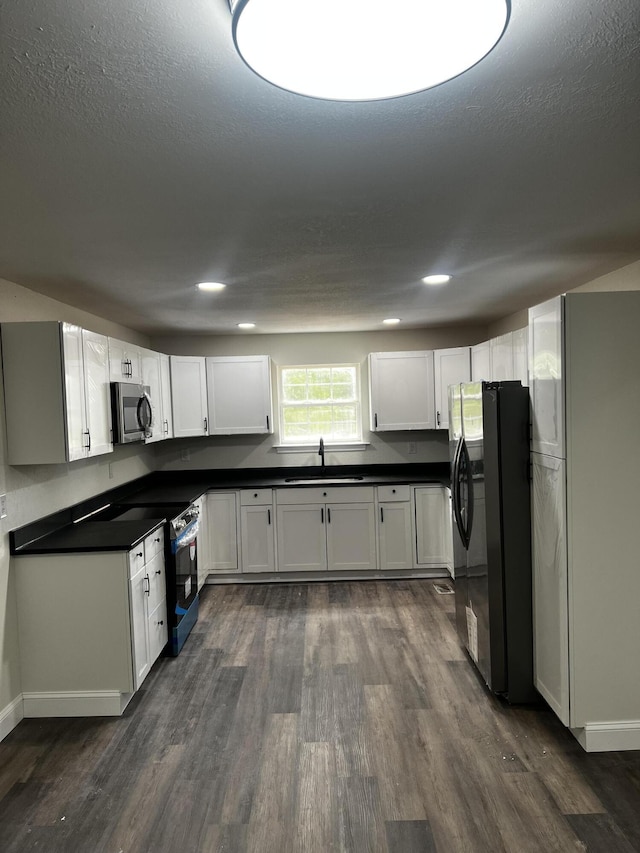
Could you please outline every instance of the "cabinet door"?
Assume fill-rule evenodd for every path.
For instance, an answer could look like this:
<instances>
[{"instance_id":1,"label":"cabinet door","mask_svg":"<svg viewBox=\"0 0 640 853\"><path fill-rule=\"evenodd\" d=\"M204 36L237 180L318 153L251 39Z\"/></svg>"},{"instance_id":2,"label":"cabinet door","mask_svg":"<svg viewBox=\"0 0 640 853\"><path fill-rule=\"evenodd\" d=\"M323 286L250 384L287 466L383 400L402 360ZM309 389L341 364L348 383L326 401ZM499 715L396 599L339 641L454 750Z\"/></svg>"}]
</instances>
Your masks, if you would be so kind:
<instances>
[{"instance_id":1,"label":"cabinet door","mask_svg":"<svg viewBox=\"0 0 640 853\"><path fill-rule=\"evenodd\" d=\"M448 392L449 385L470 381L471 377L470 350L468 346L434 351L434 371L435 393L436 425L438 429L449 429Z\"/></svg>"},{"instance_id":2,"label":"cabinet door","mask_svg":"<svg viewBox=\"0 0 640 853\"><path fill-rule=\"evenodd\" d=\"M443 489L439 486L432 487L421 487L414 490L416 530L416 562L418 566L445 566L447 561L444 540L443 517Z\"/></svg>"},{"instance_id":3,"label":"cabinet door","mask_svg":"<svg viewBox=\"0 0 640 853\"><path fill-rule=\"evenodd\" d=\"M403 569L412 568L411 512L411 506L410 501L404 502L380 503L378 507L378 534L380 561L380 569Z\"/></svg>"},{"instance_id":4,"label":"cabinet door","mask_svg":"<svg viewBox=\"0 0 640 853\"><path fill-rule=\"evenodd\" d=\"M210 357L206 359L207 376L208 408L210 421L209 434L256 434L272 432L271 382L270 369L270 360L268 356L247 356L245 357Z\"/></svg>"},{"instance_id":5,"label":"cabinet door","mask_svg":"<svg viewBox=\"0 0 640 853\"><path fill-rule=\"evenodd\" d=\"M475 382L482 381L489 381L492 375L491 366L491 346L490 341L486 341L471 347L471 381Z\"/></svg>"},{"instance_id":6,"label":"cabinet door","mask_svg":"<svg viewBox=\"0 0 640 853\"><path fill-rule=\"evenodd\" d=\"M141 361L142 383L150 388L149 395L151 400L152 416L151 435L145 438L145 443L153 443L164 439L162 409L162 395L160 375L160 354L150 350L141 350Z\"/></svg>"},{"instance_id":7,"label":"cabinet door","mask_svg":"<svg viewBox=\"0 0 640 853\"><path fill-rule=\"evenodd\" d=\"M89 439L86 423L82 332L80 327L66 323L62 323L62 341L64 357L65 405L67 436L67 446L68 460L72 461L86 457L88 451Z\"/></svg>"},{"instance_id":8,"label":"cabinet door","mask_svg":"<svg viewBox=\"0 0 640 853\"><path fill-rule=\"evenodd\" d=\"M514 372L513 379L520 380L523 386L529 386L528 371L528 347L527 342L528 340L527 327L516 330L512 333L513 353L513 366Z\"/></svg>"},{"instance_id":9,"label":"cabinet door","mask_svg":"<svg viewBox=\"0 0 640 853\"><path fill-rule=\"evenodd\" d=\"M349 504L331 504L326 506L327 556L327 565L329 570L353 571L372 570L377 569L375 508L373 503L351 503Z\"/></svg>"},{"instance_id":10,"label":"cabinet door","mask_svg":"<svg viewBox=\"0 0 640 853\"><path fill-rule=\"evenodd\" d=\"M559 296L529 310L529 331L528 335L530 368L529 376L532 416L532 451L556 457L564 457L564 389L563 346L563 299Z\"/></svg>"},{"instance_id":11,"label":"cabinet door","mask_svg":"<svg viewBox=\"0 0 640 853\"><path fill-rule=\"evenodd\" d=\"M172 405L174 437L188 437L208 435L208 426L206 382L205 357L177 356L170 356Z\"/></svg>"},{"instance_id":12,"label":"cabinet door","mask_svg":"<svg viewBox=\"0 0 640 853\"><path fill-rule=\"evenodd\" d=\"M411 430L416 429L435 429L433 351L386 353L370 353L369 358L370 403L371 431Z\"/></svg>"},{"instance_id":13,"label":"cabinet door","mask_svg":"<svg viewBox=\"0 0 640 853\"><path fill-rule=\"evenodd\" d=\"M297 505L278 505L277 518L278 572L321 571L327 569L326 514L324 504L314 504Z\"/></svg>"},{"instance_id":14,"label":"cabinet door","mask_svg":"<svg viewBox=\"0 0 640 853\"><path fill-rule=\"evenodd\" d=\"M167 609L166 604L166 598L163 598L149 615L148 620L149 649L150 657L150 667L156 661L167 643L168 639Z\"/></svg>"},{"instance_id":15,"label":"cabinet door","mask_svg":"<svg viewBox=\"0 0 640 853\"><path fill-rule=\"evenodd\" d=\"M88 456L95 456L113 451L108 352L108 341L106 337L83 329L82 333L85 406L87 430L89 439Z\"/></svg>"},{"instance_id":16,"label":"cabinet door","mask_svg":"<svg viewBox=\"0 0 640 853\"><path fill-rule=\"evenodd\" d=\"M151 664L148 627L148 599L149 580L146 568L142 567L129 581L130 593L130 610L134 689L138 689L149 671Z\"/></svg>"},{"instance_id":17,"label":"cabinet door","mask_svg":"<svg viewBox=\"0 0 640 853\"><path fill-rule=\"evenodd\" d=\"M242 571L246 573L265 572L272 572L276 571L275 558L274 513L271 506L243 506L241 510L241 537Z\"/></svg>"},{"instance_id":18,"label":"cabinet door","mask_svg":"<svg viewBox=\"0 0 640 853\"><path fill-rule=\"evenodd\" d=\"M199 513L199 524L197 556L197 568L198 590L202 588L211 570L210 529L207 505L208 505L208 494L204 494L193 503L198 507Z\"/></svg>"},{"instance_id":19,"label":"cabinet door","mask_svg":"<svg viewBox=\"0 0 640 853\"><path fill-rule=\"evenodd\" d=\"M149 578L148 608L151 613L166 596L166 583L164 553L159 551L145 564L146 572Z\"/></svg>"},{"instance_id":20,"label":"cabinet door","mask_svg":"<svg viewBox=\"0 0 640 853\"><path fill-rule=\"evenodd\" d=\"M162 420L160 426L162 432L163 438L168 439L174 437L173 424L171 390L170 367L169 356L160 353L159 359L160 363L160 378L161 392L160 396L161 404L161 412Z\"/></svg>"},{"instance_id":21,"label":"cabinet door","mask_svg":"<svg viewBox=\"0 0 640 853\"><path fill-rule=\"evenodd\" d=\"M533 474L532 495L533 616L534 630L534 681L537 689L565 725L570 725L569 692L569 647L566 521L566 464L564 460L533 453L531 457Z\"/></svg>"},{"instance_id":22,"label":"cabinet door","mask_svg":"<svg viewBox=\"0 0 640 853\"><path fill-rule=\"evenodd\" d=\"M515 379L514 371L512 333L507 333L490 341L491 349L491 367L492 373L490 378L494 381L506 381Z\"/></svg>"},{"instance_id":23,"label":"cabinet door","mask_svg":"<svg viewBox=\"0 0 640 853\"><path fill-rule=\"evenodd\" d=\"M208 492L206 503L206 524L208 528L209 572L237 572L239 568L238 553L237 508L236 492Z\"/></svg>"}]
</instances>

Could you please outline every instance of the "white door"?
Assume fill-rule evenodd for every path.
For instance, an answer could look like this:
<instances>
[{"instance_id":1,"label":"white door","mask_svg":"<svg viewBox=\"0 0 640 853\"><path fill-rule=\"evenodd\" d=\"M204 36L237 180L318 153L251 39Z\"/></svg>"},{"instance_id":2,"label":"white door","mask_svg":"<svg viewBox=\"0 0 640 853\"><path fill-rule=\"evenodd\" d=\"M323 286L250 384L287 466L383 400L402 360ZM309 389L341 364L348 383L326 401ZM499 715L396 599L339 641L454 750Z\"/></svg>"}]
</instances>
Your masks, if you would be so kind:
<instances>
[{"instance_id":1,"label":"white door","mask_svg":"<svg viewBox=\"0 0 640 853\"><path fill-rule=\"evenodd\" d=\"M170 361L174 438L208 435L208 425L205 357L171 356Z\"/></svg>"},{"instance_id":2,"label":"white door","mask_svg":"<svg viewBox=\"0 0 640 853\"><path fill-rule=\"evenodd\" d=\"M471 376L470 347L458 347L434 351L434 368L436 429L449 429L448 392L449 385L470 382Z\"/></svg>"},{"instance_id":3,"label":"white door","mask_svg":"<svg viewBox=\"0 0 640 853\"><path fill-rule=\"evenodd\" d=\"M514 367L512 333L506 333L490 341L491 351L491 377L492 381L506 381L515 379Z\"/></svg>"},{"instance_id":4,"label":"white door","mask_svg":"<svg viewBox=\"0 0 640 853\"><path fill-rule=\"evenodd\" d=\"M475 382L482 381L490 381L491 377L491 346L490 341L486 341L471 347L471 381Z\"/></svg>"},{"instance_id":5,"label":"white door","mask_svg":"<svg viewBox=\"0 0 640 853\"><path fill-rule=\"evenodd\" d=\"M529 354L530 368L529 381L532 416L532 451L547 455L564 458L564 385L563 344L563 315L564 311L563 298L559 296L529 310Z\"/></svg>"},{"instance_id":6,"label":"white door","mask_svg":"<svg viewBox=\"0 0 640 853\"><path fill-rule=\"evenodd\" d=\"M118 382L128 382L139 383L142 379L141 352L138 346L108 337L109 366L110 380Z\"/></svg>"},{"instance_id":7,"label":"white door","mask_svg":"<svg viewBox=\"0 0 640 853\"><path fill-rule=\"evenodd\" d=\"M278 505L277 514L278 572L323 571L327 569L326 520L325 506L321 504L311 504L307 505Z\"/></svg>"},{"instance_id":8,"label":"white door","mask_svg":"<svg viewBox=\"0 0 640 853\"><path fill-rule=\"evenodd\" d=\"M245 356L241 357L210 357L206 359L207 373L208 407L210 420L209 434L256 434L272 432L271 389L270 360L268 356Z\"/></svg>"},{"instance_id":9,"label":"white door","mask_svg":"<svg viewBox=\"0 0 640 853\"><path fill-rule=\"evenodd\" d=\"M533 619L534 627L534 679L536 688L565 725L570 725L569 690L569 643L566 520L566 461L532 452L531 456L533 473L532 490Z\"/></svg>"},{"instance_id":10,"label":"white door","mask_svg":"<svg viewBox=\"0 0 640 853\"><path fill-rule=\"evenodd\" d=\"M443 518L443 506L444 498L442 486L415 488L416 548L416 561L419 566L436 565L447 565L447 555L444 541Z\"/></svg>"},{"instance_id":11,"label":"white door","mask_svg":"<svg viewBox=\"0 0 640 853\"><path fill-rule=\"evenodd\" d=\"M238 551L237 506L236 492L208 492L205 507L209 557L209 571L218 573L235 572L239 570Z\"/></svg>"},{"instance_id":12,"label":"white door","mask_svg":"<svg viewBox=\"0 0 640 853\"><path fill-rule=\"evenodd\" d=\"M257 506L243 506L241 510L241 539L242 569L243 573L272 572L276 571L275 562L274 512L271 506L255 505Z\"/></svg>"},{"instance_id":13,"label":"white door","mask_svg":"<svg viewBox=\"0 0 640 853\"><path fill-rule=\"evenodd\" d=\"M148 625L148 605L147 601L149 582L146 568L142 567L129 581L130 593L130 614L131 620L133 669L134 689L137 690L150 670L150 655Z\"/></svg>"},{"instance_id":14,"label":"white door","mask_svg":"<svg viewBox=\"0 0 640 853\"><path fill-rule=\"evenodd\" d=\"M151 402L152 416L151 435L145 438L145 443L154 443L164 438L162 419L162 393L160 375L160 354L153 351L144 349L140 351L141 362L142 382L145 386L149 386L149 394Z\"/></svg>"},{"instance_id":15,"label":"white door","mask_svg":"<svg viewBox=\"0 0 640 853\"><path fill-rule=\"evenodd\" d=\"M86 457L88 452L89 440L86 422L84 376L82 329L74 324L62 323L62 342L64 357L65 403L68 460L72 461Z\"/></svg>"},{"instance_id":16,"label":"white door","mask_svg":"<svg viewBox=\"0 0 640 853\"><path fill-rule=\"evenodd\" d=\"M327 555L328 570L355 571L372 571L377 569L375 508L373 503L351 503L326 505Z\"/></svg>"},{"instance_id":17,"label":"white door","mask_svg":"<svg viewBox=\"0 0 640 853\"><path fill-rule=\"evenodd\" d=\"M168 355L160 354L160 375L162 420L160 427L162 432L163 438L168 439L174 437L171 392L170 364Z\"/></svg>"},{"instance_id":18,"label":"white door","mask_svg":"<svg viewBox=\"0 0 640 853\"><path fill-rule=\"evenodd\" d=\"M416 429L435 429L433 351L417 351L415 352L383 353L370 353L369 358L370 401L371 431L411 430Z\"/></svg>"},{"instance_id":19,"label":"white door","mask_svg":"<svg viewBox=\"0 0 640 853\"><path fill-rule=\"evenodd\" d=\"M380 559L380 569L407 569L412 567L411 512L411 505L409 501L403 502L382 503L378 505L378 535Z\"/></svg>"},{"instance_id":20,"label":"white door","mask_svg":"<svg viewBox=\"0 0 640 853\"><path fill-rule=\"evenodd\" d=\"M86 422L89 440L88 456L95 456L113 451L108 349L108 339L104 336L88 331L82 330Z\"/></svg>"}]
</instances>

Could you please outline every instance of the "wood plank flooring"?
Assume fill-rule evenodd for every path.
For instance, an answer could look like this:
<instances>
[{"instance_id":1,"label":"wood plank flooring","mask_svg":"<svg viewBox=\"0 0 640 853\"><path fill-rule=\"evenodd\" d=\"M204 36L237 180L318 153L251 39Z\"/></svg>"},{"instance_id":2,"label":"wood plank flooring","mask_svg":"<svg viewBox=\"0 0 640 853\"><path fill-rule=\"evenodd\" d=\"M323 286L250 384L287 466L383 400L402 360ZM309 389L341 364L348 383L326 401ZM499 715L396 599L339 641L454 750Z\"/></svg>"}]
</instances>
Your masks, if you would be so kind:
<instances>
[{"instance_id":1,"label":"wood plank flooring","mask_svg":"<svg viewBox=\"0 0 640 853\"><path fill-rule=\"evenodd\" d=\"M587 755L547 709L511 708L489 694L458 643L453 624L453 596L439 596L429 580L206 587L199 621L179 659L161 658L122 718L24 720L0 746L0 852L5 853L285 853L502 853L566 853L570 851L629 853L640 850L640 752Z\"/></svg>"}]
</instances>

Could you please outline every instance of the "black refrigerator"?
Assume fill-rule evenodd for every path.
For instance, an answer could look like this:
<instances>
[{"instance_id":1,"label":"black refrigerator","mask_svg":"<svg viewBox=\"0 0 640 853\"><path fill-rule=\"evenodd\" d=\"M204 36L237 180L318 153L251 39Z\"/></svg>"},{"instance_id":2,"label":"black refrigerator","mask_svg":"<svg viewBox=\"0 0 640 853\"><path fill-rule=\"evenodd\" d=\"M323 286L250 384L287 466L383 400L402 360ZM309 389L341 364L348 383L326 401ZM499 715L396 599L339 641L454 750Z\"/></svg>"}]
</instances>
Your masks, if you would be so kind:
<instances>
[{"instance_id":1,"label":"black refrigerator","mask_svg":"<svg viewBox=\"0 0 640 853\"><path fill-rule=\"evenodd\" d=\"M449 387L451 472L456 616L457 629L461 640L490 689L513 703L528 703L537 698L533 682L532 589L529 462L529 394L519 381L466 383Z\"/></svg>"}]
</instances>

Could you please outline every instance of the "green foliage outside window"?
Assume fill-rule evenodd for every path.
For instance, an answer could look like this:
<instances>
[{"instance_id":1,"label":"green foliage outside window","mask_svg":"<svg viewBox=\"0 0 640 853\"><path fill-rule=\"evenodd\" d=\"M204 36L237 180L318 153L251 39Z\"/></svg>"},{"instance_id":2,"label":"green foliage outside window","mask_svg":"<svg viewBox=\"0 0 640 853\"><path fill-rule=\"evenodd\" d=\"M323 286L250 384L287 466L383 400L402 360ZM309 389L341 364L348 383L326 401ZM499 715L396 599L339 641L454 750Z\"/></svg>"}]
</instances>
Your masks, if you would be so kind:
<instances>
[{"instance_id":1,"label":"green foliage outside window","mask_svg":"<svg viewBox=\"0 0 640 853\"><path fill-rule=\"evenodd\" d=\"M283 443L301 444L318 442L321 436L327 441L361 441L359 365L286 366L279 369L280 389L281 439Z\"/></svg>"}]
</instances>

